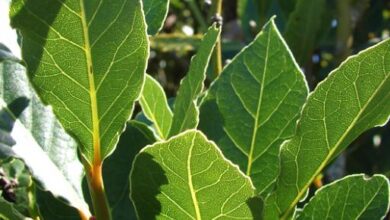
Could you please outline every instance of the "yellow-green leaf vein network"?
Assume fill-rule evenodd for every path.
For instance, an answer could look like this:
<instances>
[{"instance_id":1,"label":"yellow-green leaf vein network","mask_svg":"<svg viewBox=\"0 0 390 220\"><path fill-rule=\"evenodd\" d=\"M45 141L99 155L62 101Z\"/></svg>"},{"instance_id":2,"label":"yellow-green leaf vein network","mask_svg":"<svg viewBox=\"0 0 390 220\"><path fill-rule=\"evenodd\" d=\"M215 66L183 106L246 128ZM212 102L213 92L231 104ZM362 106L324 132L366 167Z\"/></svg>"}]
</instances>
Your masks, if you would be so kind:
<instances>
[{"instance_id":1,"label":"yellow-green leaf vein network","mask_svg":"<svg viewBox=\"0 0 390 220\"><path fill-rule=\"evenodd\" d=\"M13 27L19 29L23 37L22 48L22 56L27 65L29 74L33 84L44 102L51 105L60 121L68 132L77 138L81 145L81 151L86 160L91 163L93 159L101 160L111 153L117 142L126 122L129 118L133 108L134 101L139 95L144 79L144 75L148 53L148 45L144 17L140 0L117 0L113 1L93 0L13 0L11 8L11 20Z\"/></svg>"},{"instance_id":2,"label":"yellow-green leaf vein network","mask_svg":"<svg viewBox=\"0 0 390 220\"><path fill-rule=\"evenodd\" d=\"M238 168L225 159L214 143L208 141L204 135L198 131L190 130L176 136L165 142L160 142L145 148L136 157L131 174L131 197L135 205L138 219L191 219L195 220L228 219L255 219L256 214L251 208L261 210L261 203L256 203L260 200L252 199L255 194L254 189L249 178L244 175Z\"/></svg>"}]
</instances>

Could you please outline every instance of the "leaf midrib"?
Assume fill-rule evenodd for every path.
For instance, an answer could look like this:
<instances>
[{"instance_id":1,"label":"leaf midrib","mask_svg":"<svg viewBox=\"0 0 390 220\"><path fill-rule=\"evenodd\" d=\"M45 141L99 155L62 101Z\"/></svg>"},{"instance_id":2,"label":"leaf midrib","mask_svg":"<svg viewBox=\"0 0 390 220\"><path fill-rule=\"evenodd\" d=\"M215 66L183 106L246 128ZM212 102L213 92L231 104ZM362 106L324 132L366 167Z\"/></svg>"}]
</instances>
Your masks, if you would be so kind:
<instances>
[{"instance_id":1,"label":"leaf midrib","mask_svg":"<svg viewBox=\"0 0 390 220\"><path fill-rule=\"evenodd\" d=\"M86 19L86 15L84 1L80 0L80 9L81 17L80 15L82 25L84 41L84 50L86 58L87 69L89 85L89 92L91 104L91 108L93 132L92 134L93 138L93 153L94 157L93 160L93 164L101 164L100 141L100 136L99 123L98 110L96 92L94 75L93 74L93 65L91 53L91 47L89 39L89 33L88 24Z\"/></svg>"},{"instance_id":2,"label":"leaf midrib","mask_svg":"<svg viewBox=\"0 0 390 220\"><path fill-rule=\"evenodd\" d=\"M255 143L258 130L259 116L263 98L265 81L265 77L267 72L268 61L269 51L270 39L271 31L269 31L268 34L267 44L265 58L263 73L262 80L260 86L259 102L257 107L256 116L254 124L254 128L253 130L251 143L250 150L248 157L247 170L246 175L250 176L252 164Z\"/></svg>"},{"instance_id":3,"label":"leaf midrib","mask_svg":"<svg viewBox=\"0 0 390 220\"><path fill-rule=\"evenodd\" d=\"M191 167L192 151L195 144L196 132L192 140L191 147L190 147L187 159L187 169L188 183L192 199L195 211L196 217L195 219L197 220L201 220L201 216L199 206L198 200L197 199L195 190L193 185L192 176Z\"/></svg>"},{"instance_id":4,"label":"leaf midrib","mask_svg":"<svg viewBox=\"0 0 390 220\"><path fill-rule=\"evenodd\" d=\"M299 201L302 196L306 193L306 189L310 186L314 179L324 168L327 164L328 160L330 160L333 156L333 155L339 147L339 146L344 140L349 132L354 128L356 124L359 120L364 112L378 92L382 89L383 85L386 83L389 76L384 72L384 79L376 89L375 91L370 97L363 107L364 108L361 108L359 112L351 124L344 133L339 139L337 143L334 146L329 152L327 156L320 165L319 167L312 176L302 189L300 190L294 200L288 208L281 217L280 220L288 219L289 215L291 211Z\"/></svg>"}]
</instances>

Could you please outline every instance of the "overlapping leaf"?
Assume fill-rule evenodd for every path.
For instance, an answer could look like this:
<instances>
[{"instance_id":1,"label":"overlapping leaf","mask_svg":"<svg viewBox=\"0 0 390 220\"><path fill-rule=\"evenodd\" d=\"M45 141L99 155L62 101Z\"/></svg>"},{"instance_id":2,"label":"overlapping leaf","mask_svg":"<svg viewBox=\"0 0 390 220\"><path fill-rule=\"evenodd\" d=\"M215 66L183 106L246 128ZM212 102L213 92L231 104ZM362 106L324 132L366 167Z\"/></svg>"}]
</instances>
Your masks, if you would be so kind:
<instances>
[{"instance_id":1,"label":"overlapping leaf","mask_svg":"<svg viewBox=\"0 0 390 220\"><path fill-rule=\"evenodd\" d=\"M143 2L143 9L145 14L146 22L148 26L148 31L147 29L148 34L153 35L157 34L163 26L165 20L168 13L169 5L169 0L142 0Z\"/></svg>"},{"instance_id":2,"label":"overlapping leaf","mask_svg":"<svg viewBox=\"0 0 390 220\"><path fill-rule=\"evenodd\" d=\"M147 75L144 87L140 99L140 103L142 108L145 115L154 125L156 131L160 138L164 139L168 138L169 133L172 121L172 112L170 109L163 89L156 80L154 80L151 76Z\"/></svg>"},{"instance_id":3,"label":"overlapping leaf","mask_svg":"<svg viewBox=\"0 0 390 220\"><path fill-rule=\"evenodd\" d=\"M196 55L192 58L188 73L182 81L174 104L173 118L171 128L169 135L170 137L179 134L179 133L188 129L192 129L197 127L199 120L199 111L196 102L203 89L203 82L206 77L206 73L210 58L212 53L221 31L221 28L217 28L214 24L205 35Z\"/></svg>"},{"instance_id":4,"label":"overlapping leaf","mask_svg":"<svg viewBox=\"0 0 390 220\"><path fill-rule=\"evenodd\" d=\"M11 20L12 26L20 30L23 38L22 49L22 56L28 67L28 71L33 84L44 102L51 105L55 113L67 131L77 138L81 145L81 151L84 157L89 163L101 161L112 152L126 123L132 111L134 100L138 98L143 82L148 53L148 46L145 21L140 0L96 1L74 0L63 1L41 0L13 0L11 7Z\"/></svg>"},{"instance_id":5,"label":"overlapping leaf","mask_svg":"<svg viewBox=\"0 0 390 220\"><path fill-rule=\"evenodd\" d=\"M136 219L135 212L132 202L129 197L130 190L129 185L129 176L132 164L137 154L144 147L155 142L154 136L151 130L141 123L134 121L129 122L125 131L121 136L117 149L114 152L105 162L103 169L103 177L105 181L105 185L107 196L112 212L113 219Z\"/></svg>"},{"instance_id":6,"label":"overlapping leaf","mask_svg":"<svg viewBox=\"0 0 390 220\"><path fill-rule=\"evenodd\" d=\"M246 174L250 175L258 192L261 193L267 190L276 179L279 167L278 157L280 144L294 134L296 122L303 104L305 102L308 91L304 78L276 27L272 19L255 40L235 58L223 71L220 78L216 80L201 106L201 122L200 127L211 139L215 140L226 156L239 166Z\"/></svg>"},{"instance_id":7,"label":"overlapping leaf","mask_svg":"<svg viewBox=\"0 0 390 220\"><path fill-rule=\"evenodd\" d=\"M53 193L56 197L60 197L76 208L89 215L88 208L84 202L82 197L81 186L81 181L83 173L82 167L77 156L77 144L64 130L56 119L50 108L43 106L31 87L23 67L18 64L8 61L0 64L0 98L1 109L0 132L1 136L0 141L0 149L2 153L8 152L10 156L21 158L25 163L36 181L40 182L40 187Z\"/></svg>"},{"instance_id":8,"label":"overlapping leaf","mask_svg":"<svg viewBox=\"0 0 390 220\"><path fill-rule=\"evenodd\" d=\"M385 176L380 175L376 175L371 178L364 177L364 175L352 175L321 188L304 208L298 217L297 220L316 219L336 219L340 220L361 219L383 219L388 211L390 202L389 191L389 182Z\"/></svg>"},{"instance_id":9,"label":"overlapping leaf","mask_svg":"<svg viewBox=\"0 0 390 220\"><path fill-rule=\"evenodd\" d=\"M390 118L390 41L387 40L350 58L328 76L326 80L319 85L311 95L304 108L298 127L297 133L294 138L284 144L281 151L281 171L276 188L276 192L268 200L268 213L266 217L279 216L285 219L294 212L295 206L304 195L308 187L321 170L356 138L363 132L370 128L384 125Z\"/></svg>"},{"instance_id":10,"label":"overlapping leaf","mask_svg":"<svg viewBox=\"0 0 390 220\"><path fill-rule=\"evenodd\" d=\"M252 219L256 216L250 209L251 198L255 193L250 180L241 173L238 168L225 159L214 143L208 141L201 132L190 130L165 142L155 144L144 149L136 156L131 174L131 197L135 205L139 219ZM260 204L256 204L257 208L261 208Z\"/></svg>"}]
</instances>

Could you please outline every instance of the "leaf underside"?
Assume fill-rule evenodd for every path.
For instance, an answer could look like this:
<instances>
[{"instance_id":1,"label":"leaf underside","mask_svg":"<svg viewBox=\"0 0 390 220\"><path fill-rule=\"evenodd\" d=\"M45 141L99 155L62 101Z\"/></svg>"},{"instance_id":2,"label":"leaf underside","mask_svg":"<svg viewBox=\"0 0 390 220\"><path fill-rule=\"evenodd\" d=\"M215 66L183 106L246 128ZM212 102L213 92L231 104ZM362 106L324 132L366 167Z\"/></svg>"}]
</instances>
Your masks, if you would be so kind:
<instances>
[{"instance_id":1,"label":"leaf underside","mask_svg":"<svg viewBox=\"0 0 390 220\"><path fill-rule=\"evenodd\" d=\"M148 26L147 31L149 35L154 35L158 33L161 29L162 28L169 10L169 0L142 0L143 2L143 8L145 15L146 22Z\"/></svg>"},{"instance_id":2,"label":"leaf underside","mask_svg":"<svg viewBox=\"0 0 390 220\"><path fill-rule=\"evenodd\" d=\"M279 148L282 142L293 135L295 131L296 122L300 114L301 109L306 99L308 91L303 75L300 71L285 43L281 37L272 19L271 21L264 26L263 30L250 45L234 58L230 64L225 68L220 77L214 83L202 103L200 129L205 132L208 137L215 141L227 157L240 166L241 170L250 176L256 188L259 193L267 191L276 180L279 168L278 161Z\"/></svg>"},{"instance_id":3,"label":"leaf underside","mask_svg":"<svg viewBox=\"0 0 390 220\"><path fill-rule=\"evenodd\" d=\"M168 137L172 121L172 116L173 116L172 112L169 107L166 96L163 89L157 81L151 77L152 76L147 75L143 89L140 99L140 104L143 110L144 115L153 123L155 129L158 136L162 139L167 139Z\"/></svg>"},{"instance_id":4,"label":"leaf underside","mask_svg":"<svg viewBox=\"0 0 390 220\"><path fill-rule=\"evenodd\" d=\"M282 215L284 219L293 212L295 206L304 195L310 184L323 168L364 131L377 126L382 126L388 122L390 115L390 72L390 41L388 40L376 45L349 58L338 68L331 73L326 80L319 84L315 90L310 96L303 110L296 135L282 146L281 155L281 170L274 195L269 198L267 205L271 215Z\"/></svg>"},{"instance_id":5,"label":"leaf underside","mask_svg":"<svg viewBox=\"0 0 390 220\"><path fill-rule=\"evenodd\" d=\"M12 27L19 29L23 38L22 49L22 56L27 65L30 78L35 88L44 102L52 106L55 114L67 131L75 137L81 144L81 151L85 159L89 162L102 160L113 151L126 122L132 111L134 100L138 98L143 83L148 51L148 45L145 22L140 0L119 0L114 3L106 1L64 0L55 1L49 0L13 0L10 13Z\"/></svg>"},{"instance_id":6,"label":"leaf underside","mask_svg":"<svg viewBox=\"0 0 390 220\"><path fill-rule=\"evenodd\" d=\"M204 36L197 53L191 60L191 62L188 73L182 80L175 99L172 123L169 135L171 137L180 133L188 129L192 129L196 128L199 122L199 110L197 105L197 101L204 87L203 83L206 77L207 68L216 43L221 32L221 28L217 28L215 24L210 27Z\"/></svg>"},{"instance_id":7,"label":"leaf underside","mask_svg":"<svg viewBox=\"0 0 390 220\"><path fill-rule=\"evenodd\" d=\"M165 142L157 143L144 149L136 157L131 174L131 198L135 205L139 219L234 219L253 219L254 215L251 211L249 204L252 196L254 196L254 190L249 179L242 174L237 167L228 162L214 144L210 142L199 131L189 130Z\"/></svg>"},{"instance_id":8,"label":"leaf underside","mask_svg":"<svg viewBox=\"0 0 390 220\"><path fill-rule=\"evenodd\" d=\"M42 189L42 190L49 191L57 197L60 197L72 206L89 213L83 200L81 189L81 182L83 174L83 170L77 155L77 144L64 130L54 115L51 109L43 105L37 96L29 83L25 70L20 64L10 61L0 62L0 84L1 124L0 133L5 134L14 140L11 142L3 142L6 140L0 137L0 150L10 152L10 156L16 157L22 159L29 169L32 175Z\"/></svg>"},{"instance_id":9,"label":"leaf underside","mask_svg":"<svg viewBox=\"0 0 390 220\"><path fill-rule=\"evenodd\" d=\"M341 220L360 219L382 219L385 217L389 207L389 183L386 177L381 175L376 175L370 178L367 178L363 175L351 175L321 188L304 208L296 220L317 219L337 219Z\"/></svg>"}]
</instances>

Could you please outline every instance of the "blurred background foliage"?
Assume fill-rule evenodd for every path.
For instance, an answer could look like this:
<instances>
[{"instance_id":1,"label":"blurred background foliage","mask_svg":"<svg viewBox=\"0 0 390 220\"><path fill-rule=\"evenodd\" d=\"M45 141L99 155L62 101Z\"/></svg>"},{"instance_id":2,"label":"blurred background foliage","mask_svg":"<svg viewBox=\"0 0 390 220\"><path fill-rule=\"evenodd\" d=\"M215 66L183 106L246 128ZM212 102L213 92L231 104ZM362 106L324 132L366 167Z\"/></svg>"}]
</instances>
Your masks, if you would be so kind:
<instances>
[{"instance_id":1,"label":"blurred background foliage","mask_svg":"<svg viewBox=\"0 0 390 220\"><path fill-rule=\"evenodd\" d=\"M223 61L225 65L243 48L252 41L270 17L276 16L276 23L305 75L311 91L335 68L348 57L390 36L390 0L223 0L223 20L222 49ZM150 36L151 46L150 58L147 72L156 78L164 88L169 98L175 97L180 81L188 70L190 59L195 53L204 33L212 22L212 15L211 0L171 0L168 16L161 32L154 36ZM358 173L364 173L368 174L381 173L390 178L390 124L382 128L375 128L364 134L358 139L322 173L313 185L313 189L349 174ZM0 169L0 205L12 203L17 204L14 208L20 213L27 215L38 211L24 204L33 204L31 193L35 192L35 187L24 167L23 163L15 159L1 160ZM209 86L216 76L211 64L205 86ZM140 111L139 105L134 115ZM70 211L65 211L69 214L75 214Z\"/></svg>"},{"instance_id":2,"label":"blurred background foliage","mask_svg":"<svg viewBox=\"0 0 390 220\"><path fill-rule=\"evenodd\" d=\"M261 28L270 17L276 15L276 23L305 75L311 91L335 68L348 57L384 39L389 38L390 32L390 0L224 0L223 5L223 27L222 44L223 60L225 65L258 34ZM148 73L154 76L163 86L169 97L174 97L181 79L187 71L191 56L195 53L203 34L212 20L210 1L206 0L171 0L169 13L163 29L158 35L151 37L151 54L148 69ZM338 158L327 169L314 184L317 187L351 173L364 173L368 174L381 173L390 177L390 125L383 128L376 128L364 134L357 140ZM211 69L208 75L207 86L216 77Z\"/></svg>"}]
</instances>

